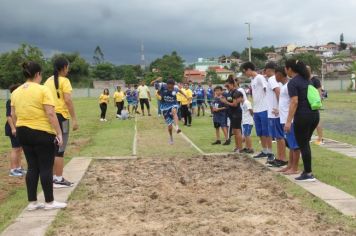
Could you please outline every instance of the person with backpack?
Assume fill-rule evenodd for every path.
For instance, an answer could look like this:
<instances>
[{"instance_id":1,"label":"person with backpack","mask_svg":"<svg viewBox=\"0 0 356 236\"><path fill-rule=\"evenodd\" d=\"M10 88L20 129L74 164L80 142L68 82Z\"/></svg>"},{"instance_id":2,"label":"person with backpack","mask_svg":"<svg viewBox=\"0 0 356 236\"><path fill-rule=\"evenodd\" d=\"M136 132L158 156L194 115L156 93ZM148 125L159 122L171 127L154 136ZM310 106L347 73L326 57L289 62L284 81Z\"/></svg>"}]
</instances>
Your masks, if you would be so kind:
<instances>
[{"instance_id":1,"label":"person with backpack","mask_svg":"<svg viewBox=\"0 0 356 236\"><path fill-rule=\"evenodd\" d=\"M309 79L310 75L306 66L302 61L294 59L290 59L286 61L285 68L287 74L291 79L288 84L288 91L290 98L290 104L288 116L284 129L286 133L290 132L293 121L295 136L298 145L301 151L304 166L304 170L300 176L295 179L299 181L315 181L312 171L312 155L310 145L310 141L313 133L319 123L320 117L318 109L321 109L321 100L318 92L316 88L312 86Z\"/></svg>"}]
</instances>

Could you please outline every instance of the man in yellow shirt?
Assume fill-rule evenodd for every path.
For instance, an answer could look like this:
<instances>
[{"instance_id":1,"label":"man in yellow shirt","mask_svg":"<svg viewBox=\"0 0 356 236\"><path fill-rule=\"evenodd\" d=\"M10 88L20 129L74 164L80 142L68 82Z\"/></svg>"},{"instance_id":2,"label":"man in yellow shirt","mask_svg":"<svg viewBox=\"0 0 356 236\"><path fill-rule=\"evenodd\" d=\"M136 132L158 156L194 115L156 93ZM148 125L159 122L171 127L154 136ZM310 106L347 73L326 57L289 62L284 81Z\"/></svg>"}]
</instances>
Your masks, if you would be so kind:
<instances>
[{"instance_id":1,"label":"man in yellow shirt","mask_svg":"<svg viewBox=\"0 0 356 236\"><path fill-rule=\"evenodd\" d=\"M122 111L124 107L124 103L125 95L121 88L121 86L117 86L117 92L116 90L113 96L114 100L114 103L117 108L117 112L116 117L119 118L121 117L121 111Z\"/></svg>"},{"instance_id":2,"label":"man in yellow shirt","mask_svg":"<svg viewBox=\"0 0 356 236\"><path fill-rule=\"evenodd\" d=\"M150 91L147 85L145 85L145 81L143 80L141 80L140 85L137 89L140 103L142 114L144 117L144 106L146 106L148 112L148 116L151 116L150 109L150 104L151 98Z\"/></svg>"},{"instance_id":3,"label":"man in yellow shirt","mask_svg":"<svg viewBox=\"0 0 356 236\"><path fill-rule=\"evenodd\" d=\"M187 97L181 96L181 106L182 116L184 119L184 125L190 127L192 122L192 116L190 111L189 108L192 101L193 93L191 89L189 88L189 84L185 82L184 86L183 90L182 90L186 96Z\"/></svg>"},{"instance_id":4,"label":"man in yellow shirt","mask_svg":"<svg viewBox=\"0 0 356 236\"><path fill-rule=\"evenodd\" d=\"M55 103L55 110L63 135L63 144L56 152L56 157L54 163L54 174L53 179L55 188L59 188L70 187L74 184L68 181L63 178L64 159L64 155L68 141L69 135L69 119L72 119L73 131L79 129L76 116L73 104L71 95L72 91L72 87L70 81L66 77L69 71L69 63L67 59L63 58L57 58L54 63L54 75L48 78L44 85L49 88L53 96Z\"/></svg>"}]
</instances>

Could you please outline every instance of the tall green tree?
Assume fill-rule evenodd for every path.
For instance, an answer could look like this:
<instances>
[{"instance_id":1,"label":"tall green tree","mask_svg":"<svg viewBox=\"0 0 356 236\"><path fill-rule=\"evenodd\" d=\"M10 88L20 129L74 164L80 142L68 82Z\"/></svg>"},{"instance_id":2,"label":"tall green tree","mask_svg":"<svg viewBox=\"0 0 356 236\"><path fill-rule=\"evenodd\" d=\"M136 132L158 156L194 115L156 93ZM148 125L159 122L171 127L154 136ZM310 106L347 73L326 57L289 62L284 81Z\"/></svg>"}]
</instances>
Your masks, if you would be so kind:
<instances>
[{"instance_id":1,"label":"tall green tree","mask_svg":"<svg viewBox=\"0 0 356 236\"><path fill-rule=\"evenodd\" d=\"M101 49L100 46L97 46L94 51L94 57L93 55L94 64L98 65L99 64L104 63L105 59L104 61L104 54Z\"/></svg>"},{"instance_id":2,"label":"tall green tree","mask_svg":"<svg viewBox=\"0 0 356 236\"><path fill-rule=\"evenodd\" d=\"M292 57L298 60L302 61L306 64L310 66L313 72L318 73L322 72L321 71L321 68L322 62L320 58L314 54L312 53L302 53L294 56Z\"/></svg>"},{"instance_id":3,"label":"tall green tree","mask_svg":"<svg viewBox=\"0 0 356 236\"><path fill-rule=\"evenodd\" d=\"M241 56L239 52L238 51L234 51L231 53L231 57L235 58L236 59L240 59L240 55Z\"/></svg>"},{"instance_id":4,"label":"tall green tree","mask_svg":"<svg viewBox=\"0 0 356 236\"><path fill-rule=\"evenodd\" d=\"M340 36L340 41L339 48L341 51L346 49L347 47L347 45L344 41L344 35L342 32Z\"/></svg>"},{"instance_id":5,"label":"tall green tree","mask_svg":"<svg viewBox=\"0 0 356 236\"><path fill-rule=\"evenodd\" d=\"M106 81L110 80L114 80L117 79L115 67L112 63L106 62L95 65L92 69L92 75L94 79L102 80L106 80Z\"/></svg>"},{"instance_id":6,"label":"tall green tree","mask_svg":"<svg viewBox=\"0 0 356 236\"><path fill-rule=\"evenodd\" d=\"M46 64L46 61L41 50L37 47L26 44L22 44L17 50L15 50L1 54L0 57L0 88L8 88L11 84L18 83L24 83L25 79L22 72L22 63L26 61L34 61L40 64L44 68Z\"/></svg>"},{"instance_id":7,"label":"tall green tree","mask_svg":"<svg viewBox=\"0 0 356 236\"><path fill-rule=\"evenodd\" d=\"M163 77L164 81L170 77L174 78L177 82L181 82L183 80L184 72L184 60L179 56L177 52L173 51L170 55L165 55L161 58L159 58L152 62L150 66L150 71L154 71L152 70L154 69L158 71L158 75Z\"/></svg>"}]
</instances>

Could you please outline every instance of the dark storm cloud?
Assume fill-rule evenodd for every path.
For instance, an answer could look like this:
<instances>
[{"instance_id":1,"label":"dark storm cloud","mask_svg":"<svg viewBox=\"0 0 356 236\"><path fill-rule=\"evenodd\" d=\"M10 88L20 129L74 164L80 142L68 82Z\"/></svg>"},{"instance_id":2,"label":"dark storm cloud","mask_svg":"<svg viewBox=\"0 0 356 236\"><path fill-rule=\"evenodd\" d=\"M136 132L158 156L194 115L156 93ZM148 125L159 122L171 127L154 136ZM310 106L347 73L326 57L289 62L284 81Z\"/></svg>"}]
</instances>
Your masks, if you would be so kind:
<instances>
[{"instance_id":1,"label":"dark storm cloud","mask_svg":"<svg viewBox=\"0 0 356 236\"><path fill-rule=\"evenodd\" d=\"M354 29L356 2L352 0L335 1L331 3L320 0L283 0L248 1L234 0L118 0L63 0L59 1L49 0L33 0L29 1L13 0L1 0L0 17L0 51L16 48L19 43L25 42L40 46L48 55L60 51L77 51L90 60L92 53L96 45L101 45L107 59L117 63L139 63L140 47L141 40L145 42L146 56L148 60L152 60L161 55L176 50L185 57L187 61L192 61L198 57L228 54L233 50L242 50L246 45L246 34L247 28L244 22L248 21L252 23L253 42L254 46L279 45L288 43L307 44L313 45L330 41L338 41L339 33L344 32L347 41L356 41L356 33Z\"/></svg>"}]
</instances>

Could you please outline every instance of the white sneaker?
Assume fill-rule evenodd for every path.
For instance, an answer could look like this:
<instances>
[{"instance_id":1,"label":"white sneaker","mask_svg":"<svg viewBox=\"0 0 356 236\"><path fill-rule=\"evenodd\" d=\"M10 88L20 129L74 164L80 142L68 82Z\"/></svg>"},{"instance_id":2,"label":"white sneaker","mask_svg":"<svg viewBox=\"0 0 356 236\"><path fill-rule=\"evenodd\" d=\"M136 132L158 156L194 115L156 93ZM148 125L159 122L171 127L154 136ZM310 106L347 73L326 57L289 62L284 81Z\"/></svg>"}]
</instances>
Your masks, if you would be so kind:
<instances>
[{"instance_id":1,"label":"white sneaker","mask_svg":"<svg viewBox=\"0 0 356 236\"><path fill-rule=\"evenodd\" d=\"M116 119L117 118L121 119L121 115L116 115Z\"/></svg>"},{"instance_id":2,"label":"white sneaker","mask_svg":"<svg viewBox=\"0 0 356 236\"><path fill-rule=\"evenodd\" d=\"M67 207L67 203L57 202L58 201L54 201L51 203L46 203L44 207L45 210L51 210L58 209L62 209Z\"/></svg>"},{"instance_id":3,"label":"white sneaker","mask_svg":"<svg viewBox=\"0 0 356 236\"><path fill-rule=\"evenodd\" d=\"M40 209L42 209L46 206L45 205L44 203L32 202L27 206L27 210L30 211L32 211Z\"/></svg>"},{"instance_id":4,"label":"white sneaker","mask_svg":"<svg viewBox=\"0 0 356 236\"><path fill-rule=\"evenodd\" d=\"M107 122L107 119L102 120L105 122Z\"/></svg>"},{"instance_id":5,"label":"white sneaker","mask_svg":"<svg viewBox=\"0 0 356 236\"><path fill-rule=\"evenodd\" d=\"M100 121L103 122L105 120L101 118Z\"/></svg>"}]
</instances>

